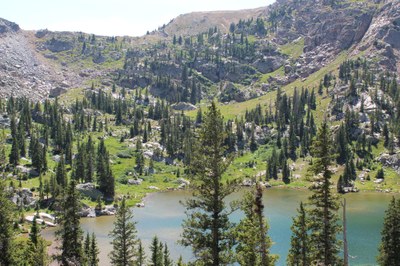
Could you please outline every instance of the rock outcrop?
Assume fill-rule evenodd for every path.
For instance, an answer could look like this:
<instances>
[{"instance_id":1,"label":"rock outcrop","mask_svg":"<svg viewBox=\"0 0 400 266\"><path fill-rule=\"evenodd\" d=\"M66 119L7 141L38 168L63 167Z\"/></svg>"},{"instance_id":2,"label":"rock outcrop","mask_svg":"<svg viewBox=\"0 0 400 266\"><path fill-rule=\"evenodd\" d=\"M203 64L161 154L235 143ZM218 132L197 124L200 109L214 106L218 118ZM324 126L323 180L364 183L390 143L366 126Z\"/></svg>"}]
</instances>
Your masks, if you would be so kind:
<instances>
[{"instance_id":1,"label":"rock outcrop","mask_svg":"<svg viewBox=\"0 0 400 266\"><path fill-rule=\"evenodd\" d=\"M392 168L393 169L398 173L400 174L400 155L396 154L391 154L393 155L387 154L386 153L381 155L376 159L376 160L380 162L383 166Z\"/></svg>"}]
</instances>

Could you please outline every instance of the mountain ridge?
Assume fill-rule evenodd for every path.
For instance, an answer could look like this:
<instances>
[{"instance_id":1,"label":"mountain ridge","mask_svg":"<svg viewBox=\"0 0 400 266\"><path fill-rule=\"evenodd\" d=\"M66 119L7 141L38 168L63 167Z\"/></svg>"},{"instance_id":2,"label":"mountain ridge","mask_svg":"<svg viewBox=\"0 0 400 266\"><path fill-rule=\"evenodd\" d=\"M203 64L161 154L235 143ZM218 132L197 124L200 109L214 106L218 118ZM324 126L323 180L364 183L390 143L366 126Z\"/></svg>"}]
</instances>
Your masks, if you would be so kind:
<instances>
[{"instance_id":1,"label":"mountain ridge","mask_svg":"<svg viewBox=\"0 0 400 266\"><path fill-rule=\"evenodd\" d=\"M179 35L195 35L199 33L207 31L211 27L218 27L221 31L225 32L229 32L229 27L231 23L237 23L241 20L246 20L264 15L268 12L268 7L259 7L259 8L236 10L201 11L182 14L173 19L167 24L159 29L160 32L165 32L168 36Z\"/></svg>"},{"instance_id":2,"label":"mountain ridge","mask_svg":"<svg viewBox=\"0 0 400 266\"><path fill-rule=\"evenodd\" d=\"M150 79L142 75L149 70L140 69L151 54L149 49L155 49L163 56L174 50L168 43L174 38L182 37L184 51L194 53L203 52L214 47L188 48L200 35L209 34L211 28L217 29L218 38L224 42L231 37L232 24L237 37L241 34L250 38L255 50L253 58L233 59L239 70L239 76L231 73L226 62L217 67L201 61L190 63L203 77L203 87L215 83L221 79L225 83L243 83L239 87L235 85L233 91L244 90L246 95L242 100L262 95L259 85L265 84L265 89L290 83L297 79L303 79L330 63L343 51L348 50L352 56L365 54L371 60L378 62L381 68L400 74L399 53L400 33L400 4L394 0L358 1L342 1L338 2L326 1L281 0L267 7L235 11L195 12L181 15L156 31L141 37L112 37L98 36L77 32L23 31L17 24L1 19L0 24L0 56L2 60L0 91L1 96L12 95L21 90L23 95L32 96L38 99L58 95L70 88L85 86L89 80L103 77L109 80L106 84L115 83L115 74L123 78L117 82L120 86L134 87L139 86L152 86L152 92L159 96L169 94L159 90L166 90L153 85L157 75L173 77L178 80L186 61L175 66L168 64L155 72L150 70ZM295 57L281 53L279 49L294 45L296 39L304 43L299 56ZM136 51L138 64L127 69L132 51ZM260 33L255 27L260 20L263 25ZM32 61L23 72L23 63ZM254 81L244 83L240 80L248 78ZM278 76L273 74L280 69L283 75ZM83 52L84 45L92 47ZM17 44L24 43L25 50ZM94 42L89 39L94 37L98 42ZM28 76L37 76L36 81ZM181 87L179 79L175 84ZM120 49L116 48L116 43L120 45ZM128 82L124 76L130 77ZM206 79L212 81L208 85ZM269 78L263 78L267 73ZM104 67L107 63L111 67Z\"/></svg>"}]
</instances>

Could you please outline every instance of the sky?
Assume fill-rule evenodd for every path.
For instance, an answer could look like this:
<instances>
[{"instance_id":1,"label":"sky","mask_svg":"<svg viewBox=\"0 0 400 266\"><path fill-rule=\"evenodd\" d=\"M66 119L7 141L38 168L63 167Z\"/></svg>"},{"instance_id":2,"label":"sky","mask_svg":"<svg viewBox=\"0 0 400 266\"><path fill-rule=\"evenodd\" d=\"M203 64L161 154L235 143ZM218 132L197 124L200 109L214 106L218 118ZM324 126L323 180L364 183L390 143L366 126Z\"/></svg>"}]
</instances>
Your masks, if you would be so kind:
<instances>
[{"instance_id":1,"label":"sky","mask_svg":"<svg viewBox=\"0 0 400 266\"><path fill-rule=\"evenodd\" d=\"M80 31L88 33L93 33L98 35L117 36L127 35L132 36L139 36L144 35L147 31L151 31L167 23L172 19L181 14L197 11L228 10L234 10L254 8L266 6L276 1L274 0L139 0L30 0L5 0L0 9L0 17L15 22L24 30L29 30L48 29L54 31Z\"/></svg>"}]
</instances>

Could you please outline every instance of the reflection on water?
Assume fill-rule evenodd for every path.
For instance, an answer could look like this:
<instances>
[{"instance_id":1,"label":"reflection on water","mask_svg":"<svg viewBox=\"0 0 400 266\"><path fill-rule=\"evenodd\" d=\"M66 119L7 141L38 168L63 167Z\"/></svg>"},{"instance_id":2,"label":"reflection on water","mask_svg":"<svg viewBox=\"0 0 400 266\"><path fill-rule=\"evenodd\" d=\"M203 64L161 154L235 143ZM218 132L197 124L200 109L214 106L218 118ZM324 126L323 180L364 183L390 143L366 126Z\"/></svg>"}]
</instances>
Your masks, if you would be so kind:
<instances>
[{"instance_id":1,"label":"reflection on water","mask_svg":"<svg viewBox=\"0 0 400 266\"><path fill-rule=\"evenodd\" d=\"M376 265L375 260L377 253L377 248L380 241L380 233L382 226L384 212L392 195L377 193L368 193L350 194L346 195L348 215L348 240L351 265ZM153 236L157 235L160 240L167 243L173 258L177 260L180 254L187 261L192 259L191 251L176 244L181 232L181 223L185 216L183 207L179 202L190 196L189 192L179 191L158 193L149 195L145 200L146 208L133 208L134 218L137 223L138 234L146 248L148 258L150 254L148 247ZM269 189L264 194L265 213L270 226L269 234L274 243L270 253L279 254L280 259L276 265L284 265L289 247L290 242L292 218L295 214L301 200L305 202L310 192L301 190ZM81 220L81 224L84 231L96 233L100 248L100 259L101 265L109 265L108 254L111 248L110 241L108 234L113 228L114 217L105 216L94 219L86 218ZM48 239L52 239L54 230L50 229L44 232L44 236ZM232 215L232 221L238 221L243 215L239 212ZM243 192L237 192L228 199L240 199Z\"/></svg>"}]
</instances>

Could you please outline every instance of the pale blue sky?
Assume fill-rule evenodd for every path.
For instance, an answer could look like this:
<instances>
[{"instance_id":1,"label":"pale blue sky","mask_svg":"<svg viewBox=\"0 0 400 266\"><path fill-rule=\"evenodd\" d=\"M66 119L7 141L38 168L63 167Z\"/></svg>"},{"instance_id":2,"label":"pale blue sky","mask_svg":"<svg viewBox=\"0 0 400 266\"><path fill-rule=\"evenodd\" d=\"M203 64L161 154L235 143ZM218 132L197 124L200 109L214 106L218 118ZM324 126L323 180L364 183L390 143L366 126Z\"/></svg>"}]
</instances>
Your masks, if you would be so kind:
<instances>
[{"instance_id":1,"label":"pale blue sky","mask_svg":"<svg viewBox=\"0 0 400 266\"><path fill-rule=\"evenodd\" d=\"M152 31L180 14L188 13L194 11L227 10L233 10L253 8L266 6L276 1L274 0L139 0L30 0L4 0L0 9L0 17L17 23L22 28L26 30L34 30L47 28L56 31L80 31L102 35L125 35L136 36L145 34L147 30Z\"/></svg>"}]
</instances>

